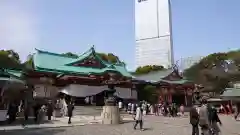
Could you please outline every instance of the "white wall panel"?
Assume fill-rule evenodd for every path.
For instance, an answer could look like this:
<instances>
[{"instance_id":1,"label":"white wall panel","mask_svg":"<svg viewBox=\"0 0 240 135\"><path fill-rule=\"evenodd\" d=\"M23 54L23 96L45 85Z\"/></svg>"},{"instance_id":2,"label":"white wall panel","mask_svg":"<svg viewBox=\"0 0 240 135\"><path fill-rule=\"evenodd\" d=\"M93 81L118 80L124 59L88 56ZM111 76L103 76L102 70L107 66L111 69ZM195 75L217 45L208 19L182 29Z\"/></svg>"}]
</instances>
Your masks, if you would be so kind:
<instances>
[{"instance_id":1,"label":"white wall panel","mask_svg":"<svg viewBox=\"0 0 240 135\"><path fill-rule=\"evenodd\" d=\"M59 91L59 88L54 86L49 85L45 85L39 84L40 85L35 85L34 88L34 93L36 97L53 97L57 95Z\"/></svg>"},{"instance_id":2,"label":"white wall panel","mask_svg":"<svg viewBox=\"0 0 240 135\"><path fill-rule=\"evenodd\" d=\"M93 86L83 85L75 84L71 84L67 86L61 90L61 92L71 96L80 97L85 97L95 95L103 91L108 89L107 86Z\"/></svg>"},{"instance_id":3,"label":"white wall panel","mask_svg":"<svg viewBox=\"0 0 240 135\"><path fill-rule=\"evenodd\" d=\"M168 1L170 0L158 0L158 21L159 19L158 23L159 35L160 36L170 35L170 22L169 24L170 20L169 22L170 17L169 10L169 3Z\"/></svg>"},{"instance_id":4,"label":"white wall panel","mask_svg":"<svg viewBox=\"0 0 240 135\"><path fill-rule=\"evenodd\" d=\"M157 37L158 35L158 29L157 12L157 0L148 0L139 2L139 0L135 0L135 32L136 40L139 40L149 38Z\"/></svg>"},{"instance_id":5,"label":"white wall panel","mask_svg":"<svg viewBox=\"0 0 240 135\"><path fill-rule=\"evenodd\" d=\"M170 5L169 0L135 0L135 23L136 45L136 67L140 66L149 65L162 65L167 68L173 65L173 54L171 38L170 19L170 10L169 12Z\"/></svg>"},{"instance_id":6,"label":"white wall panel","mask_svg":"<svg viewBox=\"0 0 240 135\"><path fill-rule=\"evenodd\" d=\"M132 90L132 99L137 99L137 91L136 90Z\"/></svg>"},{"instance_id":7,"label":"white wall panel","mask_svg":"<svg viewBox=\"0 0 240 135\"><path fill-rule=\"evenodd\" d=\"M152 65L161 65L167 68L172 65L171 60L171 52L172 54L171 47L170 36L166 36L166 37L157 38L145 40L136 41L136 42L138 49L136 50L136 54L137 60L136 58L137 66Z\"/></svg>"}]
</instances>

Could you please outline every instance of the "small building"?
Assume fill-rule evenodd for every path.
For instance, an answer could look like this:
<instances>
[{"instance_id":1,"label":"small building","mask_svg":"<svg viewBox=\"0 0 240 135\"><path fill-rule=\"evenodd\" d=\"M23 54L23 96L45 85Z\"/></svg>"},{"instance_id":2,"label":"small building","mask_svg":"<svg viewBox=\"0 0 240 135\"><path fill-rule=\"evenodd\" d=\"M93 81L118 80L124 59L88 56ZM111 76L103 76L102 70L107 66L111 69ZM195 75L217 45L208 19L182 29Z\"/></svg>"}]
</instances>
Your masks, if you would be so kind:
<instances>
[{"instance_id":1,"label":"small building","mask_svg":"<svg viewBox=\"0 0 240 135\"><path fill-rule=\"evenodd\" d=\"M24 100L25 96L25 91L27 88L24 81L20 79L21 73L21 71L10 70L4 69L0 69L0 121L4 121L6 120L8 105L9 103L17 101Z\"/></svg>"},{"instance_id":2,"label":"small building","mask_svg":"<svg viewBox=\"0 0 240 135\"><path fill-rule=\"evenodd\" d=\"M233 87L234 88L226 88L222 95L220 96L224 99L226 99L237 102L240 102L240 83L235 83Z\"/></svg>"},{"instance_id":3,"label":"small building","mask_svg":"<svg viewBox=\"0 0 240 135\"><path fill-rule=\"evenodd\" d=\"M27 89L27 87L24 80L22 80L21 75L21 71L5 69L0 69L0 104L4 99L6 95L8 96L7 100L16 100L21 98L21 96L19 96L20 93Z\"/></svg>"},{"instance_id":4,"label":"small building","mask_svg":"<svg viewBox=\"0 0 240 135\"><path fill-rule=\"evenodd\" d=\"M186 106L188 106L192 105L192 101L193 93L195 88L195 84L192 82L183 78L179 73L177 69L168 69L164 70L158 71L153 71L147 74L140 75L136 75L135 78L137 80L144 80L149 83L156 86L157 88L157 92L159 95L159 102L162 102L175 103L179 105L182 104Z\"/></svg>"},{"instance_id":5,"label":"small building","mask_svg":"<svg viewBox=\"0 0 240 135\"><path fill-rule=\"evenodd\" d=\"M52 98L56 97L59 93L63 93L70 96L83 98L88 97L94 98L96 102L103 102L104 96L104 90L107 90L109 83L113 82L115 86L116 92L116 96L125 99L137 99L137 91L132 89L132 84L131 82L132 76L127 70L124 63L120 62L114 63L110 63L104 60L98 55L93 46L87 51L85 52L77 58L68 57L60 54L39 50L33 55L33 70L29 70L24 73L25 78L29 84L32 84L34 88L35 97L42 98Z\"/></svg>"}]
</instances>

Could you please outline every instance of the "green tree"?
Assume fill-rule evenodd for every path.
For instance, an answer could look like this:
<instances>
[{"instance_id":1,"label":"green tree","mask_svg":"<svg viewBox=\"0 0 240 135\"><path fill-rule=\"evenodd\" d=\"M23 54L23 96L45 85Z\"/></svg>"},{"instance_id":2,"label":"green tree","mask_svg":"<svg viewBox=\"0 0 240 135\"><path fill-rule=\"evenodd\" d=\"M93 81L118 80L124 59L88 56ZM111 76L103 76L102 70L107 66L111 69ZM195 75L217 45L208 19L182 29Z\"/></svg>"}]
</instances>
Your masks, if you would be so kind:
<instances>
[{"instance_id":1,"label":"green tree","mask_svg":"<svg viewBox=\"0 0 240 135\"><path fill-rule=\"evenodd\" d=\"M225 88L229 86L228 84L233 81L239 80L240 79L238 75L240 70L239 66L240 56L240 52L239 50L237 51L233 51L226 53L214 53L209 55L204 58L199 62L195 64L191 67L190 68L185 70L184 72L184 76L196 82L197 83L201 84L205 87L204 90L208 91L212 91L217 93L221 93Z\"/></svg>"},{"instance_id":2,"label":"green tree","mask_svg":"<svg viewBox=\"0 0 240 135\"><path fill-rule=\"evenodd\" d=\"M34 69L33 56L34 55L29 55L27 59L23 64L25 68L25 69L29 70L33 70Z\"/></svg>"},{"instance_id":3,"label":"green tree","mask_svg":"<svg viewBox=\"0 0 240 135\"><path fill-rule=\"evenodd\" d=\"M120 62L119 58L117 58L119 57L111 53L105 54L107 53L97 53L98 57L99 55L101 59L107 62L115 64L114 63Z\"/></svg>"},{"instance_id":4,"label":"green tree","mask_svg":"<svg viewBox=\"0 0 240 135\"><path fill-rule=\"evenodd\" d=\"M78 58L78 55L70 52L66 52L68 53L64 53L61 55L74 58Z\"/></svg>"},{"instance_id":5,"label":"green tree","mask_svg":"<svg viewBox=\"0 0 240 135\"><path fill-rule=\"evenodd\" d=\"M102 60L107 61L108 61L108 56L104 53L97 53L97 54Z\"/></svg>"},{"instance_id":6,"label":"green tree","mask_svg":"<svg viewBox=\"0 0 240 135\"><path fill-rule=\"evenodd\" d=\"M112 53L108 53L107 56L108 58L108 62L112 63L116 63L119 62L119 58L113 54Z\"/></svg>"},{"instance_id":7,"label":"green tree","mask_svg":"<svg viewBox=\"0 0 240 135\"><path fill-rule=\"evenodd\" d=\"M140 101L144 100L149 102L152 103L156 103L158 99L158 95L156 91L156 87L151 85L146 85L146 86L140 89L139 89L138 93L138 97Z\"/></svg>"},{"instance_id":8,"label":"green tree","mask_svg":"<svg viewBox=\"0 0 240 135\"><path fill-rule=\"evenodd\" d=\"M153 71L158 71L166 69L162 66L160 65L145 65L147 66L139 67L137 68L134 74L146 74Z\"/></svg>"},{"instance_id":9,"label":"green tree","mask_svg":"<svg viewBox=\"0 0 240 135\"><path fill-rule=\"evenodd\" d=\"M1 68L16 69L22 69L22 67L19 57L18 53L17 53L12 50L0 50L0 66Z\"/></svg>"}]
</instances>

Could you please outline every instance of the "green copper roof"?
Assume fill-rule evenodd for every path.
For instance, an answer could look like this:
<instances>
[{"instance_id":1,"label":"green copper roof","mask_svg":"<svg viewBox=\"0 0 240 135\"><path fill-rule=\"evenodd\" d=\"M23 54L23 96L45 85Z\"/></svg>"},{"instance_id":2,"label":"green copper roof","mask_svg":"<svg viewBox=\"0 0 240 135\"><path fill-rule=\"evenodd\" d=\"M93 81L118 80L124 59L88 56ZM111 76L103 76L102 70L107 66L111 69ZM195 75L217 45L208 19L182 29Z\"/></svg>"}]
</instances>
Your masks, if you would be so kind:
<instances>
[{"instance_id":1,"label":"green copper roof","mask_svg":"<svg viewBox=\"0 0 240 135\"><path fill-rule=\"evenodd\" d=\"M132 76L127 70L124 64L123 63L119 63L113 64L102 60L95 52L94 48L93 47L81 55L77 58L73 58L54 53L39 50L38 49L36 54L34 54L33 59L34 66L35 70L40 71L52 72L61 73L81 74L101 74L105 72L111 71L115 72L119 72L121 74L126 77L132 77ZM99 69L101 68L83 67L77 66L73 66L71 65L85 59L91 56L92 56L96 58L98 60L104 65L105 65L105 68Z\"/></svg>"},{"instance_id":2,"label":"green copper roof","mask_svg":"<svg viewBox=\"0 0 240 135\"><path fill-rule=\"evenodd\" d=\"M161 80L163 80L161 79L171 74L173 71L172 69L166 69L168 70L164 70L151 72L147 74L139 75L135 75L136 79L141 80L145 80L153 82L157 82Z\"/></svg>"},{"instance_id":3,"label":"green copper roof","mask_svg":"<svg viewBox=\"0 0 240 135\"><path fill-rule=\"evenodd\" d=\"M161 80L161 82L165 82L171 84L182 84L191 83L193 82L185 79L181 79L181 80L172 81L166 80Z\"/></svg>"},{"instance_id":4,"label":"green copper roof","mask_svg":"<svg viewBox=\"0 0 240 135\"><path fill-rule=\"evenodd\" d=\"M226 88L224 92L221 96L222 97L240 97L240 88Z\"/></svg>"},{"instance_id":5,"label":"green copper roof","mask_svg":"<svg viewBox=\"0 0 240 135\"><path fill-rule=\"evenodd\" d=\"M0 72L0 76L8 76L16 78L21 78L22 74L22 71L16 70L2 69Z\"/></svg>"},{"instance_id":6,"label":"green copper roof","mask_svg":"<svg viewBox=\"0 0 240 135\"><path fill-rule=\"evenodd\" d=\"M163 82L171 84L183 84L190 83L192 82L186 79L181 79L173 81L171 80L165 80L164 78L168 76L169 75L175 71L172 69L166 69L168 70L164 70L151 72L147 74L139 75L135 75L135 79L138 80L144 80L148 82L156 83Z\"/></svg>"},{"instance_id":7,"label":"green copper roof","mask_svg":"<svg viewBox=\"0 0 240 135\"><path fill-rule=\"evenodd\" d=\"M20 78L22 75L22 71L14 70L7 70L8 73L16 77Z\"/></svg>"}]
</instances>

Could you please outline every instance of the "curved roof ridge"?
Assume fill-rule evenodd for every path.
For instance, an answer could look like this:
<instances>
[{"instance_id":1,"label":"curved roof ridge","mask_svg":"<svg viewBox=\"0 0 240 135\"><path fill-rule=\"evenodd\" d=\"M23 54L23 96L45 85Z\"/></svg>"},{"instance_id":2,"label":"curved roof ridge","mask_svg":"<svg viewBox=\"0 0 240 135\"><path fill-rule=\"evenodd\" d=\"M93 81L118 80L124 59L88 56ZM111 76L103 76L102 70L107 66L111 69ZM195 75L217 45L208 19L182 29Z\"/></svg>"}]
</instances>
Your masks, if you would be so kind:
<instances>
[{"instance_id":1,"label":"curved roof ridge","mask_svg":"<svg viewBox=\"0 0 240 135\"><path fill-rule=\"evenodd\" d=\"M43 53L47 54L52 55L63 57L64 57L70 58L75 59L69 56L66 56L62 54L58 53L48 52L50 51L45 51L38 49L35 48L35 49L37 52L38 53Z\"/></svg>"},{"instance_id":2,"label":"curved roof ridge","mask_svg":"<svg viewBox=\"0 0 240 135\"><path fill-rule=\"evenodd\" d=\"M92 47L83 53L78 56L78 58L83 56L87 54L88 53L93 53L91 52L95 51L94 46L92 46Z\"/></svg>"},{"instance_id":3,"label":"curved roof ridge","mask_svg":"<svg viewBox=\"0 0 240 135\"><path fill-rule=\"evenodd\" d=\"M110 63L109 61L109 66L121 66L126 68L126 66L124 62L119 61L115 63Z\"/></svg>"},{"instance_id":4,"label":"curved roof ridge","mask_svg":"<svg viewBox=\"0 0 240 135\"><path fill-rule=\"evenodd\" d=\"M94 46L92 46L92 47L80 55L79 54L78 58L73 60L72 62L71 62L67 64L72 64L82 60L83 59L91 55L91 54L95 56L98 60L100 60L101 63L105 65L109 63L106 63L96 52Z\"/></svg>"}]
</instances>

